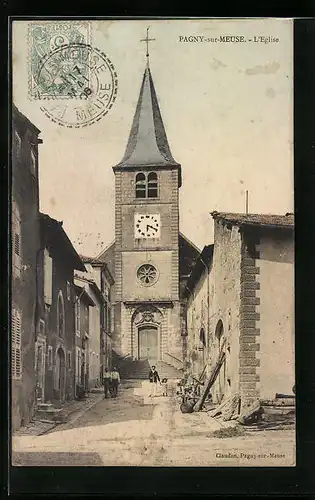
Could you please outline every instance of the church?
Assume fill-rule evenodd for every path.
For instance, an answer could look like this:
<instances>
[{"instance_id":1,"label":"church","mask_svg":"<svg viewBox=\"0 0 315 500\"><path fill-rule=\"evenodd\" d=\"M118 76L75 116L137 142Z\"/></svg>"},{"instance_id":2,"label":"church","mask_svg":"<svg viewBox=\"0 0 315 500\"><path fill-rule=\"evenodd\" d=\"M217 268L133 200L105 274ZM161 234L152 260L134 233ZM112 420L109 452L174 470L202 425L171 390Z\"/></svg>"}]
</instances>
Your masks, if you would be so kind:
<instances>
[{"instance_id":1,"label":"church","mask_svg":"<svg viewBox=\"0 0 315 500\"><path fill-rule=\"evenodd\" d=\"M179 190L182 184L182 168L172 155L165 130L149 64L149 59L147 50L147 62L143 77L138 100L124 156L120 162L112 168L115 178L115 241L98 256L99 260L106 262L115 281L113 303L114 317L113 350L121 358L128 358L134 360L147 360L151 363L163 362L177 368L183 368L186 345L186 317L184 291L192 263L197 259L200 250L179 231Z\"/></svg>"}]
</instances>

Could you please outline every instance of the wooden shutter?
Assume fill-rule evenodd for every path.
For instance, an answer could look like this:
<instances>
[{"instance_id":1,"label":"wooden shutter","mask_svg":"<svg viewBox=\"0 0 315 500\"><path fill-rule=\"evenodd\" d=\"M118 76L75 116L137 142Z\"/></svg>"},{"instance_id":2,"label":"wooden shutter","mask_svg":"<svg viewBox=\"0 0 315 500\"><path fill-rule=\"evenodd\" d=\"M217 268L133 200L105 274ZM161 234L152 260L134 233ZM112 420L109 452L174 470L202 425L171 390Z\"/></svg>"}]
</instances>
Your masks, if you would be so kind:
<instances>
[{"instance_id":1,"label":"wooden shutter","mask_svg":"<svg viewBox=\"0 0 315 500\"><path fill-rule=\"evenodd\" d=\"M12 309L12 332L11 339L12 357L11 355L12 363L12 378L17 379L21 378L22 367L21 366L21 313L16 309Z\"/></svg>"},{"instance_id":2,"label":"wooden shutter","mask_svg":"<svg viewBox=\"0 0 315 500\"><path fill-rule=\"evenodd\" d=\"M13 267L12 271L14 276L20 276L21 268L21 221L19 211L16 202L13 201L12 208L12 267Z\"/></svg>"},{"instance_id":3,"label":"wooden shutter","mask_svg":"<svg viewBox=\"0 0 315 500\"><path fill-rule=\"evenodd\" d=\"M45 249L44 256L44 300L47 305L51 305L52 303L52 258L51 258L47 249Z\"/></svg>"}]
</instances>

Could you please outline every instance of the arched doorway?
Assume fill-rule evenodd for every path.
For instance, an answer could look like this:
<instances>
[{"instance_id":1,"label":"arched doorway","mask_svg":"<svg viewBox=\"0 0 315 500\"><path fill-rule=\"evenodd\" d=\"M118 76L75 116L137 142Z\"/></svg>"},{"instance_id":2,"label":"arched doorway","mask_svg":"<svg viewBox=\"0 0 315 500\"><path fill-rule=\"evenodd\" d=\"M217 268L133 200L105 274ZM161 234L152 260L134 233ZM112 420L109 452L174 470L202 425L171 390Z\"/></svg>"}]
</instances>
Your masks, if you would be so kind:
<instances>
[{"instance_id":1,"label":"arched doorway","mask_svg":"<svg viewBox=\"0 0 315 500\"><path fill-rule=\"evenodd\" d=\"M155 361L159 358L158 353L158 328L153 325L145 325L138 328L138 346L139 351L138 353L139 359L146 359L150 360Z\"/></svg>"},{"instance_id":2,"label":"arched doorway","mask_svg":"<svg viewBox=\"0 0 315 500\"><path fill-rule=\"evenodd\" d=\"M56 387L58 394L58 398L61 402L65 400L65 390L66 374L65 355L63 350L60 346L57 351L56 360Z\"/></svg>"},{"instance_id":3,"label":"arched doorway","mask_svg":"<svg viewBox=\"0 0 315 500\"><path fill-rule=\"evenodd\" d=\"M225 394L226 386L226 361L224 358L224 361L221 367L218 375L217 384L217 396L218 402L221 402ZM220 319L217 324L215 332L215 336L217 340L217 344L218 354L218 356L222 348L224 339L224 329L223 324L221 319Z\"/></svg>"}]
</instances>

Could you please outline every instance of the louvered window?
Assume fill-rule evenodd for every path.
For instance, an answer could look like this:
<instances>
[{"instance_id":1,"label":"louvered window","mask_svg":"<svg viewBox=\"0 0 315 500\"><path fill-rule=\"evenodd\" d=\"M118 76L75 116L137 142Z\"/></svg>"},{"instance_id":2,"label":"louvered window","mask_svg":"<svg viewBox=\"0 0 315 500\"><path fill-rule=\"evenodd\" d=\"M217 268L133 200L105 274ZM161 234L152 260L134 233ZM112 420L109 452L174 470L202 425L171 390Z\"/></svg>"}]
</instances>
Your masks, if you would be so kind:
<instances>
[{"instance_id":1,"label":"louvered window","mask_svg":"<svg viewBox=\"0 0 315 500\"><path fill-rule=\"evenodd\" d=\"M20 235L17 233L15 233L14 236L14 250L16 255L19 256L20 256Z\"/></svg>"},{"instance_id":2,"label":"louvered window","mask_svg":"<svg viewBox=\"0 0 315 500\"><path fill-rule=\"evenodd\" d=\"M158 177L156 172L151 172L147 174L141 172L136 174L136 198L158 198Z\"/></svg>"},{"instance_id":3,"label":"louvered window","mask_svg":"<svg viewBox=\"0 0 315 500\"><path fill-rule=\"evenodd\" d=\"M12 270L14 276L20 276L21 270L21 259L22 255L21 248L21 222L20 213L17 205L15 201L13 201L12 206Z\"/></svg>"},{"instance_id":4,"label":"louvered window","mask_svg":"<svg viewBox=\"0 0 315 500\"><path fill-rule=\"evenodd\" d=\"M22 364L21 355L21 314L19 310L13 308L12 313L12 326L11 347L12 351L11 352L11 359L12 367L11 365L12 373L12 379L20 379L22 371L21 362Z\"/></svg>"},{"instance_id":5,"label":"louvered window","mask_svg":"<svg viewBox=\"0 0 315 500\"><path fill-rule=\"evenodd\" d=\"M152 172L148 174L148 198L156 198L158 195L158 183L157 174L154 172Z\"/></svg>"}]
</instances>

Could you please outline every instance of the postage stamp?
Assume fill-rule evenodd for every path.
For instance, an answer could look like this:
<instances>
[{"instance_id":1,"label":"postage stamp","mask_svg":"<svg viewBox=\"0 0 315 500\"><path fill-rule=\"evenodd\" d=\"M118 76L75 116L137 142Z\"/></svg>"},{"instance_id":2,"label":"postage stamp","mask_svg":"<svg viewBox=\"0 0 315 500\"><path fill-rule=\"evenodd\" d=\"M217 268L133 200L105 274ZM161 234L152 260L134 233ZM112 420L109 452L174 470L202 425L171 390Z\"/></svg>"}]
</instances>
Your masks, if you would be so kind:
<instances>
[{"instance_id":1,"label":"postage stamp","mask_svg":"<svg viewBox=\"0 0 315 500\"><path fill-rule=\"evenodd\" d=\"M69 99L71 98L65 85L62 85L62 72L64 68L60 68L61 61L58 66L56 58L43 68L43 61L48 54L62 46L72 44L91 44L92 40L91 25L90 21L43 21L29 23L28 28L28 94L30 99L35 99L64 98Z\"/></svg>"},{"instance_id":2,"label":"postage stamp","mask_svg":"<svg viewBox=\"0 0 315 500\"><path fill-rule=\"evenodd\" d=\"M83 43L74 43L61 46L44 56L38 66L37 80L46 93L45 102L40 108L52 121L68 128L78 128L90 125L98 121L107 114L113 105L117 96L118 80L114 65L105 53L99 49Z\"/></svg>"}]
</instances>

